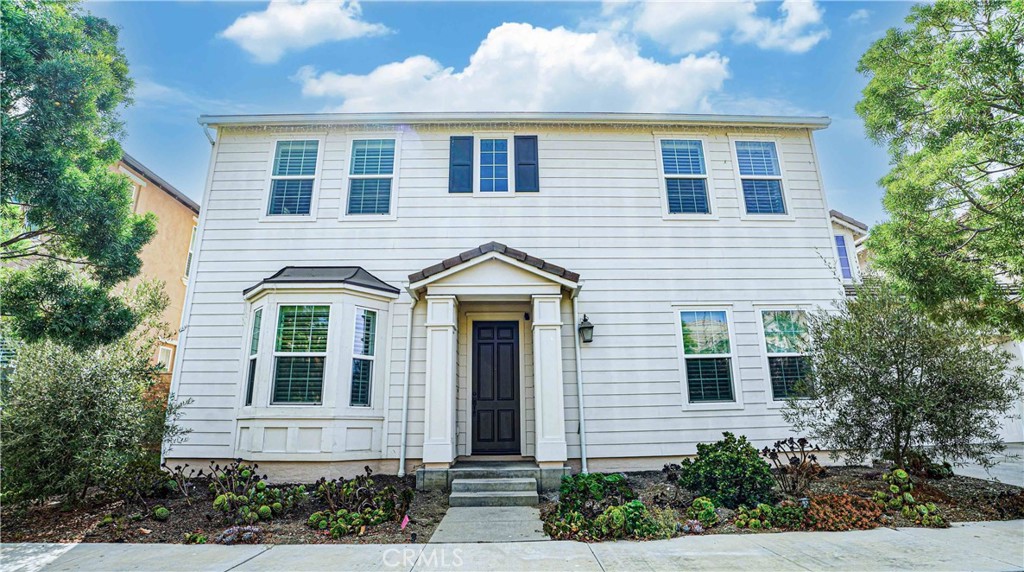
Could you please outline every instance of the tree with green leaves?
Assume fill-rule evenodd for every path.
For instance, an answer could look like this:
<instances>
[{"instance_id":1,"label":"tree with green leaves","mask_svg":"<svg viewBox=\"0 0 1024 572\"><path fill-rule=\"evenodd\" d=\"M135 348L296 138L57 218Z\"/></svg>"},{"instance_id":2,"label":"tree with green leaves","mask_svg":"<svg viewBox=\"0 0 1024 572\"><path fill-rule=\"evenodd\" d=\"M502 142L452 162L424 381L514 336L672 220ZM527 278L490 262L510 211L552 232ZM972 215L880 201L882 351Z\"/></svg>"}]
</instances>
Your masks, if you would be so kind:
<instances>
[{"instance_id":1,"label":"tree with green leaves","mask_svg":"<svg viewBox=\"0 0 1024 572\"><path fill-rule=\"evenodd\" d=\"M785 419L827 449L844 451L851 461L860 461L870 454L890 459L904 469L910 453L926 451L954 463L969 459L987 465L991 454L1004 450L999 434L1000 422L1022 396L1024 369L1012 366L1012 355L992 345L992 331L980 330L962 321L937 322L916 307L887 279L868 274L852 298L841 301L835 311L820 310L808 316L810 375L799 392L812 398L791 398L783 412Z\"/></svg>"},{"instance_id":2,"label":"tree with green leaves","mask_svg":"<svg viewBox=\"0 0 1024 572\"><path fill-rule=\"evenodd\" d=\"M875 265L894 278L915 301L939 319L963 319L980 326L993 328L1017 338L1024 336L1024 304L1020 295L1024 286L1024 0L941 0L912 8L905 29L891 29L864 54L857 69L871 78L856 108L872 140L888 146L893 168L881 181L886 191L884 205L891 219L874 228L868 242Z\"/></svg>"},{"instance_id":3,"label":"tree with green leaves","mask_svg":"<svg viewBox=\"0 0 1024 572\"><path fill-rule=\"evenodd\" d=\"M118 29L105 20L80 11L74 1L3 0L0 75L0 133L3 143L0 153L0 252L0 285L4 297L2 311L16 335L28 341L51 338L81 348L113 341L130 331L139 320L125 302L111 293L114 286L138 274L142 265L137 253L155 234L155 217L133 215L128 177L111 171L110 166L121 158L119 108L128 102L132 85L125 56L117 43Z\"/></svg>"}]
</instances>

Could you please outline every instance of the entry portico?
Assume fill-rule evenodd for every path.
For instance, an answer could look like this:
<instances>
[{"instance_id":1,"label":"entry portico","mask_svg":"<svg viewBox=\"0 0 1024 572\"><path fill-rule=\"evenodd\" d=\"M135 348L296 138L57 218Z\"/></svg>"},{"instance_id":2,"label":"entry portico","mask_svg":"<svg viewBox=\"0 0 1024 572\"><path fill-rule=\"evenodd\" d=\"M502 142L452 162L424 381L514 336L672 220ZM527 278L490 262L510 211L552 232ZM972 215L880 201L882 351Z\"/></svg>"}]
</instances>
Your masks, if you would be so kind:
<instances>
[{"instance_id":1,"label":"entry portico","mask_svg":"<svg viewBox=\"0 0 1024 572\"><path fill-rule=\"evenodd\" d=\"M408 290L413 297L426 302L426 379L424 417L423 467L427 470L446 470L457 458L485 454L534 459L541 468L561 468L567 460L563 382L563 303L576 296L582 286L578 274L499 243L490 242L410 275Z\"/></svg>"}]
</instances>

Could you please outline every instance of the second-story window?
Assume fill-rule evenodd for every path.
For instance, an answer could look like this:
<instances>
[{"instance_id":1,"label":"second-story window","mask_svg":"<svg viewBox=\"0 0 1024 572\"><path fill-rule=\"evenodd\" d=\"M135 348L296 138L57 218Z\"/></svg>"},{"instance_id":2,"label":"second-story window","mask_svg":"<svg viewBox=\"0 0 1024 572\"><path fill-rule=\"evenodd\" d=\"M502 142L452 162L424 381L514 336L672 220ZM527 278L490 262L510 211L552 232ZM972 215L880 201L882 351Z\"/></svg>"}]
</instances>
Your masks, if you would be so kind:
<instances>
[{"instance_id":1,"label":"second-story window","mask_svg":"<svg viewBox=\"0 0 1024 572\"><path fill-rule=\"evenodd\" d=\"M852 280L853 278L852 270L845 236L840 234L834 236L836 246L838 255L839 267L843 280Z\"/></svg>"},{"instance_id":2,"label":"second-story window","mask_svg":"<svg viewBox=\"0 0 1024 572\"><path fill-rule=\"evenodd\" d=\"M184 276L185 280L189 278L194 257L195 241L196 240L197 226L193 225L191 232L188 254L187 253L186 266Z\"/></svg>"},{"instance_id":3,"label":"second-story window","mask_svg":"<svg viewBox=\"0 0 1024 572\"><path fill-rule=\"evenodd\" d=\"M279 141L277 144L272 172L270 197L267 215L310 215L311 209L319 144L318 140L304 140L302 141Z\"/></svg>"},{"instance_id":4,"label":"second-story window","mask_svg":"<svg viewBox=\"0 0 1024 572\"><path fill-rule=\"evenodd\" d=\"M395 150L396 144L394 139L353 140L352 147L347 215L386 215L391 213L392 188L395 166Z\"/></svg>"},{"instance_id":5,"label":"second-story window","mask_svg":"<svg viewBox=\"0 0 1024 572\"><path fill-rule=\"evenodd\" d=\"M507 192L509 188L509 162L508 139L480 139L480 157L479 188L480 192Z\"/></svg>"},{"instance_id":6,"label":"second-story window","mask_svg":"<svg viewBox=\"0 0 1024 572\"><path fill-rule=\"evenodd\" d=\"M669 214L711 214L708 194L707 175L704 158L702 142L698 140L677 140L663 139L661 143L662 166L665 179L666 198Z\"/></svg>"},{"instance_id":7,"label":"second-story window","mask_svg":"<svg viewBox=\"0 0 1024 572\"><path fill-rule=\"evenodd\" d=\"M787 214L783 196L782 177L775 143L770 141L737 141L735 145L737 161L747 214Z\"/></svg>"}]
</instances>

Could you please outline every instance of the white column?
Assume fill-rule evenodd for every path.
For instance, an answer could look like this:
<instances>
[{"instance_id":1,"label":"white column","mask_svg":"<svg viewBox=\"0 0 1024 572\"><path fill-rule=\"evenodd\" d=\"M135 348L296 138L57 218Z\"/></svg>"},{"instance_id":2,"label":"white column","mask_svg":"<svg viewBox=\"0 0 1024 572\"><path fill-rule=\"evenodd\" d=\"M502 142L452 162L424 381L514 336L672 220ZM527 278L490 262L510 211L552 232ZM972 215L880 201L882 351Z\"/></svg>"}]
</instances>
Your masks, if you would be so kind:
<instances>
[{"instance_id":1,"label":"white column","mask_svg":"<svg viewBox=\"0 0 1024 572\"><path fill-rule=\"evenodd\" d=\"M425 395L423 461L425 465L448 465L455 459L456 396L457 304L455 296L429 296L425 297L427 303L426 342L426 380Z\"/></svg>"},{"instance_id":2,"label":"white column","mask_svg":"<svg viewBox=\"0 0 1024 572\"><path fill-rule=\"evenodd\" d=\"M533 295L533 336L536 443L535 457L538 463L567 461L567 448L565 436L562 360L561 317L561 295Z\"/></svg>"}]
</instances>

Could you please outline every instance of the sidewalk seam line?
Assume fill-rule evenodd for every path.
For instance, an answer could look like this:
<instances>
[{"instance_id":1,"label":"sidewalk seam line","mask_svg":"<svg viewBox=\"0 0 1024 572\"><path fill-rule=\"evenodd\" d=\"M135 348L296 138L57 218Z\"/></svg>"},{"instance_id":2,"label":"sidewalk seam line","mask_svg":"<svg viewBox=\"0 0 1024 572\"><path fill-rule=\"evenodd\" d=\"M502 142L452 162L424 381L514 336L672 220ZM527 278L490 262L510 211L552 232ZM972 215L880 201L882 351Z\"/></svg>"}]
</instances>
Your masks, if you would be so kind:
<instances>
[{"instance_id":1,"label":"sidewalk seam line","mask_svg":"<svg viewBox=\"0 0 1024 572\"><path fill-rule=\"evenodd\" d=\"M598 555L593 550L593 544L587 543L588 550L590 551L599 567L602 572L607 572L607 571Z\"/></svg>"},{"instance_id":2,"label":"sidewalk seam line","mask_svg":"<svg viewBox=\"0 0 1024 572\"><path fill-rule=\"evenodd\" d=\"M224 572L229 572L242 565L263 554L271 550L275 545L263 545L265 548L261 551L231 567L224 570Z\"/></svg>"}]
</instances>

